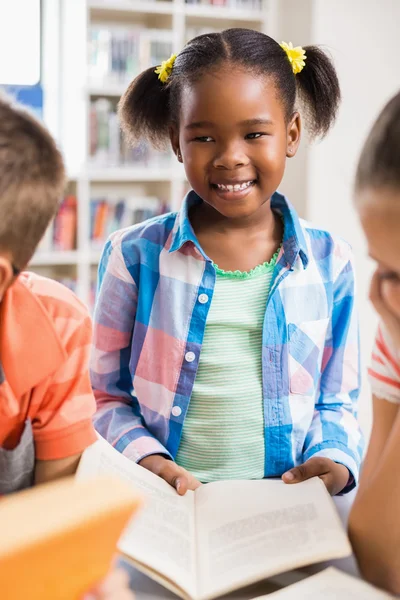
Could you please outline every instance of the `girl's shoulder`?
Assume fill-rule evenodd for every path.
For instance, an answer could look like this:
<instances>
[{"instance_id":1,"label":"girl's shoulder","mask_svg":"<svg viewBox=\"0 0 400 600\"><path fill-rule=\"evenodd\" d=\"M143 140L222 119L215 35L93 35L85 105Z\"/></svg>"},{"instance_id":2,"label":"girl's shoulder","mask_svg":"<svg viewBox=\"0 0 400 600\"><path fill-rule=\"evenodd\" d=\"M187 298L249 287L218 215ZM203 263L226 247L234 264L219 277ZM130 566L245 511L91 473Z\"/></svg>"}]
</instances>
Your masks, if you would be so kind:
<instances>
[{"instance_id":1,"label":"girl's shoulder","mask_svg":"<svg viewBox=\"0 0 400 600\"><path fill-rule=\"evenodd\" d=\"M178 213L174 212L169 212L151 218L136 224L118 230L111 234L109 240L112 246L120 245L126 247L134 247L138 245L142 245L147 241L160 246L164 247L174 227L176 219Z\"/></svg>"},{"instance_id":2,"label":"girl's shoulder","mask_svg":"<svg viewBox=\"0 0 400 600\"><path fill-rule=\"evenodd\" d=\"M328 230L319 227L304 219L299 219L302 228L304 233L310 259L321 261L326 261L338 269L342 268L347 263L353 261L353 255L352 246L346 240L339 236L333 234Z\"/></svg>"}]
</instances>

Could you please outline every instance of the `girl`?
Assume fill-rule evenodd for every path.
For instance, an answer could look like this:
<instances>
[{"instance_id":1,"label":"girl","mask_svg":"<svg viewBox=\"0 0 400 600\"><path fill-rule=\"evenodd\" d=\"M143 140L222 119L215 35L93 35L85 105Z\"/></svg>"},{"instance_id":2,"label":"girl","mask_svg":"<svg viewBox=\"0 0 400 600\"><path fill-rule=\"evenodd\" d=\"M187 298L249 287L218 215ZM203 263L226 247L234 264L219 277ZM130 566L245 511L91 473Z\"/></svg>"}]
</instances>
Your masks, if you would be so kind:
<instances>
[{"instance_id":1,"label":"girl","mask_svg":"<svg viewBox=\"0 0 400 600\"><path fill-rule=\"evenodd\" d=\"M376 122L367 140L360 158L356 180L356 203L367 239L371 257L378 263L371 285L371 300L381 319L373 353L370 374L373 396L374 420L370 443L363 469L360 489L355 501L349 522L350 534L361 571L368 580L396 594L400 594L400 480L397 476L400 448L400 307L400 93L386 106Z\"/></svg>"},{"instance_id":2,"label":"girl","mask_svg":"<svg viewBox=\"0 0 400 600\"><path fill-rule=\"evenodd\" d=\"M293 48L291 44L279 44L262 33L245 29L231 29L194 38L181 52L156 69L150 67L133 81L121 101L120 110L124 130L135 141L145 138L157 146L169 139L178 161L183 163L191 188L179 213L168 214L113 234L106 245L99 269L99 290L96 309L92 381L98 404L95 428L121 452L165 479L182 494L204 482L226 479L247 479L280 476L289 484L319 475L332 494L350 490L357 482L362 440L354 414L359 387L357 318L354 309L354 285L351 253L348 245L300 220L290 203L276 191L284 174L286 158L296 155L302 126L299 113L295 109L296 91L304 101L312 135L326 134L335 117L340 97L337 75L328 57L317 47Z\"/></svg>"}]
</instances>

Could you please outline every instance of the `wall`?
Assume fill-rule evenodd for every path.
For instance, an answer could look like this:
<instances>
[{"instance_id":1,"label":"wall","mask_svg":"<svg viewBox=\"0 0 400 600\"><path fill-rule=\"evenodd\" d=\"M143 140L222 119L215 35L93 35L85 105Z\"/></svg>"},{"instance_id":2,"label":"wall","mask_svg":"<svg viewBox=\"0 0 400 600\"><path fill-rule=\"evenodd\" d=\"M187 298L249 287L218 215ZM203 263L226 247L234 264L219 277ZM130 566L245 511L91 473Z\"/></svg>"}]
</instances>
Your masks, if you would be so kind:
<instances>
[{"instance_id":1,"label":"wall","mask_svg":"<svg viewBox=\"0 0 400 600\"><path fill-rule=\"evenodd\" d=\"M400 73L398 63L398 35L400 19L400 2L388 0L313 0L311 42L325 45L329 48L337 66L343 94L343 103L336 126L326 140L310 149L307 162L307 217L314 222L344 237L353 245L358 279L363 367L365 371L371 349L377 320L367 300L369 281L373 266L368 259L362 233L352 203L352 189L354 173L361 147L369 129L382 106L400 87ZM367 434L371 424L370 393L368 383L364 381L360 404L360 420Z\"/></svg>"}]
</instances>

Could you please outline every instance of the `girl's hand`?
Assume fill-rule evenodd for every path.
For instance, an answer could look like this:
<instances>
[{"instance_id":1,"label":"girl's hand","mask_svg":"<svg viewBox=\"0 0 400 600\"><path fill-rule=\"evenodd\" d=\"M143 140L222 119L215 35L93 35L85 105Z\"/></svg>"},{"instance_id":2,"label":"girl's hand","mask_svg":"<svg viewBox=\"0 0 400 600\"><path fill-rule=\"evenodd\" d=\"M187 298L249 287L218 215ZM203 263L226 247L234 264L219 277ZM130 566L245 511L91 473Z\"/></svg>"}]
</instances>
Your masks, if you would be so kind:
<instances>
[{"instance_id":1,"label":"girl's hand","mask_svg":"<svg viewBox=\"0 0 400 600\"><path fill-rule=\"evenodd\" d=\"M176 489L179 495L184 495L187 490L194 490L200 486L201 484L196 478L183 468L178 466L176 463L160 455L152 455L146 457L139 462L140 465L159 476Z\"/></svg>"},{"instance_id":2,"label":"girl's hand","mask_svg":"<svg viewBox=\"0 0 400 600\"><path fill-rule=\"evenodd\" d=\"M399 355L400 355L400 280L394 277L392 278L385 277L376 269L371 281L370 292L370 299L375 309L380 316L388 332Z\"/></svg>"},{"instance_id":3,"label":"girl's hand","mask_svg":"<svg viewBox=\"0 0 400 600\"><path fill-rule=\"evenodd\" d=\"M135 600L135 597L129 586L129 577L126 571L122 569L116 569L111 572L101 584L84 597L84 600Z\"/></svg>"},{"instance_id":4,"label":"girl's hand","mask_svg":"<svg viewBox=\"0 0 400 600\"><path fill-rule=\"evenodd\" d=\"M335 462L328 458L322 457L312 457L303 464L292 469L283 474L282 478L285 483L289 484L298 483L317 476L323 481L328 491L331 495L335 495L341 492L346 486L350 478L349 470L345 466Z\"/></svg>"}]
</instances>

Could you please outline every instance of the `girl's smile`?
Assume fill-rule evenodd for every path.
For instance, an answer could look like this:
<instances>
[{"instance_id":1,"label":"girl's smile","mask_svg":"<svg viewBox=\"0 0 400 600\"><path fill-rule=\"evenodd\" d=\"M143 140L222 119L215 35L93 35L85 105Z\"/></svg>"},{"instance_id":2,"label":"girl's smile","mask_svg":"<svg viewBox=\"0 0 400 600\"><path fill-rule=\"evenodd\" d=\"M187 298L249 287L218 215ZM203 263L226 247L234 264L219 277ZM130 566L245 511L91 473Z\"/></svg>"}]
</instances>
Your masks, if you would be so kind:
<instances>
[{"instance_id":1,"label":"girl's smile","mask_svg":"<svg viewBox=\"0 0 400 600\"><path fill-rule=\"evenodd\" d=\"M239 220L254 218L260 220L260 209L269 211L269 200L280 184L285 168L286 157L295 155L300 138L300 117L295 112L289 122L272 78L253 74L239 68L233 73L224 64L206 74L191 85L186 87L182 97L179 121L179 128L174 128L171 139L175 151L181 155L189 182L198 195L224 218Z\"/></svg>"}]
</instances>

